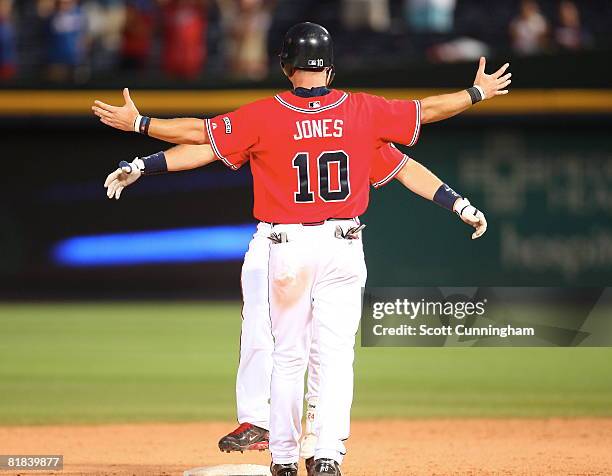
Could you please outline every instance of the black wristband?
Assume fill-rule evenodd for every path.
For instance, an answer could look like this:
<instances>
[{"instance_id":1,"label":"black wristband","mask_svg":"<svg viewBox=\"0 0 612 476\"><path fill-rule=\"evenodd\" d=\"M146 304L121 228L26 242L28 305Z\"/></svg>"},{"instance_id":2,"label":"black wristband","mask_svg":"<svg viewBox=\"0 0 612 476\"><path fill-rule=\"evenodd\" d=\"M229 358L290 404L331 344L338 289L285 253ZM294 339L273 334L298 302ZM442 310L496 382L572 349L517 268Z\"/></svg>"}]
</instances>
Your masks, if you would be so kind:
<instances>
[{"instance_id":1,"label":"black wristband","mask_svg":"<svg viewBox=\"0 0 612 476\"><path fill-rule=\"evenodd\" d=\"M143 116L140 122L139 129L139 133L144 135L148 135L148 130L150 125L151 119L150 117L144 116Z\"/></svg>"},{"instance_id":2,"label":"black wristband","mask_svg":"<svg viewBox=\"0 0 612 476\"><path fill-rule=\"evenodd\" d=\"M451 211L452 211L456 200L462 197L446 184L442 184L438 189L433 197L433 201L437 204Z\"/></svg>"},{"instance_id":3,"label":"black wristband","mask_svg":"<svg viewBox=\"0 0 612 476\"><path fill-rule=\"evenodd\" d=\"M156 175L166 173L168 172L167 162L165 157L165 153L163 151L151 155L146 157L141 158L145 167L142 171L143 175Z\"/></svg>"},{"instance_id":4,"label":"black wristband","mask_svg":"<svg viewBox=\"0 0 612 476\"><path fill-rule=\"evenodd\" d=\"M482 94L481 93L479 89L473 86L467 89L466 90L470 96L472 103L472 105L483 100Z\"/></svg>"}]
</instances>

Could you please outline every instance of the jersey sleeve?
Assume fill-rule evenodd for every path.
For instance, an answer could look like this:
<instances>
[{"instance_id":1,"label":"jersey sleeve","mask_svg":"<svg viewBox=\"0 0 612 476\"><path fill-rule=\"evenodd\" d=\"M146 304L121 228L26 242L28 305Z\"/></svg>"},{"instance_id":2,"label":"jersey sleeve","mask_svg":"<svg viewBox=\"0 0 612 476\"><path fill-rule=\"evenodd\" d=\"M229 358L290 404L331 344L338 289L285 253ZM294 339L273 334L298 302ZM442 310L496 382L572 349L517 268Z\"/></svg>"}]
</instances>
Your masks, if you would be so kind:
<instances>
[{"instance_id":1,"label":"jersey sleeve","mask_svg":"<svg viewBox=\"0 0 612 476\"><path fill-rule=\"evenodd\" d=\"M380 96L364 95L367 107L367 112L371 116L373 123L373 131L375 135L375 139L382 142L394 142L412 147L417 141L419 136L421 123L421 105L419 100L388 100Z\"/></svg>"},{"instance_id":2,"label":"jersey sleeve","mask_svg":"<svg viewBox=\"0 0 612 476\"><path fill-rule=\"evenodd\" d=\"M250 157L250 153L247 151L239 153L233 154L226 157L231 166L232 169L235 170L239 169L244 164L249 161Z\"/></svg>"},{"instance_id":3,"label":"jersey sleeve","mask_svg":"<svg viewBox=\"0 0 612 476\"><path fill-rule=\"evenodd\" d=\"M237 158L259 141L258 120L253 105L246 105L232 112L224 114L205 120L205 125L210 144L215 155L229 167L235 170L241 166L244 162L240 163L236 163L231 160Z\"/></svg>"},{"instance_id":4,"label":"jersey sleeve","mask_svg":"<svg viewBox=\"0 0 612 476\"><path fill-rule=\"evenodd\" d=\"M371 166L370 175L370 182L374 188L378 188L390 182L409 160L409 157L401 152L392 144L388 144L381 147L375 151Z\"/></svg>"}]
</instances>

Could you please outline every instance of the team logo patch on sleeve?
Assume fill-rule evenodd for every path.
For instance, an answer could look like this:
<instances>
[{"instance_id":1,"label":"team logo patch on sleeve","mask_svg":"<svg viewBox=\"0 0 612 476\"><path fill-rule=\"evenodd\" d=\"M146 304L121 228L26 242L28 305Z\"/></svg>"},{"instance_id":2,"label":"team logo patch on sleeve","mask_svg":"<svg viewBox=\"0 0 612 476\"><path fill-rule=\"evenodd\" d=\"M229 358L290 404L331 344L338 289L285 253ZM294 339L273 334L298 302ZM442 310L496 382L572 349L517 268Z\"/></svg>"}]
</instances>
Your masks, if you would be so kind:
<instances>
[{"instance_id":1,"label":"team logo patch on sleeve","mask_svg":"<svg viewBox=\"0 0 612 476\"><path fill-rule=\"evenodd\" d=\"M226 116L227 117L223 117L223 120L225 124L225 133L227 134L231 134L232 132L232 127L230 118Z\"/></svg>"}]
</instances>

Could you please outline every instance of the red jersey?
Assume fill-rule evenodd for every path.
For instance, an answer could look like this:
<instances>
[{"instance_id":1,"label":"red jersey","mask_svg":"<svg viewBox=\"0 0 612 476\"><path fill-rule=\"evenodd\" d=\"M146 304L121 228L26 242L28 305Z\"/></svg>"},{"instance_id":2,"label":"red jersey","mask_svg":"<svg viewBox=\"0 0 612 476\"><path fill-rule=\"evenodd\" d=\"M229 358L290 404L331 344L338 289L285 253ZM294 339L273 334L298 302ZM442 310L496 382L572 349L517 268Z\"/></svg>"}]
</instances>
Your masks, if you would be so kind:
<instances>
[{"instance_id":1,"label":"red jersey","mask_svg":"<svg viewBox=\"0 0 612 476\"><path fill-rule=\"evenodd\" d=\"M290 91L246 105L233 112L206 120L207 133L215 155L231 168L238 169L246 160L250 160L254 183L254 215L258 220L277 223L314 223L330 218L349 218L361 215L368 208L370 177L376 187L390 181L408 159L386 143L397 142L411 146L417 141L420 128L420 105L418 101L390 100L363 93L349 93L333 90L324 96L310 97L298 97Z\"/></svg>"},{"instance_id":2,"label":"red jersey","mask_svg":"<svg viewBox=\"0 0 612 476\"><path fill-rule=\"evenodd\" d=\"M374 152L370 173L369 182L375 189L385 185L391 181L395 176L410 159L409 157L401 152L391 143L381 147ZM229 164L236 164L239 168L243 164L249 161L249 152L242 153L233 155L228 157Z\"/></svg>"}]
</instances>

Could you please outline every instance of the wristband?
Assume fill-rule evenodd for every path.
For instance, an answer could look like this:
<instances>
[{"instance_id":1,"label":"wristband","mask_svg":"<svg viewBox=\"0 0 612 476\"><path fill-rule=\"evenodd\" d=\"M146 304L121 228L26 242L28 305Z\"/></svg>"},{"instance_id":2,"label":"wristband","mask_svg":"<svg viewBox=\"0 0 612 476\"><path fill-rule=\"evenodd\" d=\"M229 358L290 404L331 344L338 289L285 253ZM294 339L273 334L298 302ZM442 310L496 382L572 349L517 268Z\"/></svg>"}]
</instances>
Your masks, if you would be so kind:
<instances>
[{"instance_id":1,"label":"wristband","mask_svg":"<svg viewBox=\"0 0 612 476\"><path fill-rule=\"evenodd\" d=\"M454 206L456 201L462 197L446 184L442 184L438 189L435 194L433 198L433 202L451 211L454 211Z\"/></svg>"},{"instance_id":2,"label":"wristband","mask_svg":"<svg viewBox=\"0 0 612 476\"><path fill-rule=\"evenodd\" d=\"M466 90L470 96L472 103L472 105L485 99L485 95L483 89L479 86L474 86L467 89Z\"/></svg>"},{"instance_id":3,"label":"wristband","mask_svg":"<svg viewBox=\"0 0 612 476\"><path fill-rule=\"evenodd\" d=\"M149 117L144 116L140 124L140 133L148 136L148 132L151 120L151 118Z\"/></svg>"},{"instance_id":4,"label":"wristband","mask_svg":"<svg viewBox=\"0 0 612 476\"><path fill-rule=\"evenodd\" d=\"M483 101L484 99L485 101L486 97L484 90L480 86L476 85L472 86L477 89L480 93Z\"/></svg>"},{"instance_id":5,"label":"wristband","mask_svg":"<svg viewBox=\"0 0 612 476\"><path fill-rule=\"evenodd\" d=\"M135 120L134 123L134 131L136 132L144 135L148 135L149 126L150 126L151 119L150 117L138 115Z\"/></svg>"},{"instance_id":6,"label":"wristband","mask_svg":"<svg viewBox=\"0 0 612 476\"><path fill-rule=\"evenodd\" d=\"M166 173L168 172L167 162L165 157L165 153L162 151L143 158L137 159L133 162L136 162L138 167L141 171L143 175L156 175Z\"/></svg>"}]
</instances>

